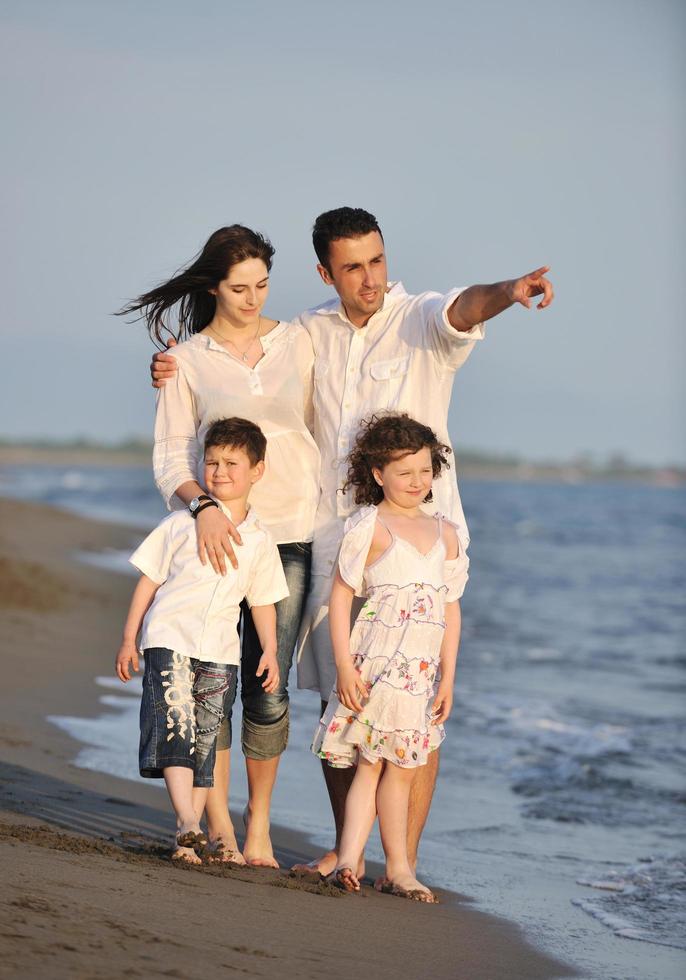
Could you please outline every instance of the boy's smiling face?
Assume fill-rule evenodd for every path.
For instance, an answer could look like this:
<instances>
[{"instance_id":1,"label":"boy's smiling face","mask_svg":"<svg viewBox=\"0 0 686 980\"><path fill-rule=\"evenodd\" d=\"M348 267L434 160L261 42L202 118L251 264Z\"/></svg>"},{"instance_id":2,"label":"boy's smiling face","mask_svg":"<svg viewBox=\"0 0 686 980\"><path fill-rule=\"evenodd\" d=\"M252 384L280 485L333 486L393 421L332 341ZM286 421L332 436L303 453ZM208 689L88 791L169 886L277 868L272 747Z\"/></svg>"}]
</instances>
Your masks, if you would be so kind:
<instances>
[{"instance_id":1,"label":"boy's smiling face","mask_svg":"<svg viewBox=\"0 0 686 980\"><path fill-rule=\"evenodd\" d=\"M225 502L247 499L251 486L260 479L264 472L264 462L260 461L253 465L247 453L242 447L226 446L214 446L206 450L204 464L204 481L208 492L218 500Z\"/></svg>"}]
</instances>

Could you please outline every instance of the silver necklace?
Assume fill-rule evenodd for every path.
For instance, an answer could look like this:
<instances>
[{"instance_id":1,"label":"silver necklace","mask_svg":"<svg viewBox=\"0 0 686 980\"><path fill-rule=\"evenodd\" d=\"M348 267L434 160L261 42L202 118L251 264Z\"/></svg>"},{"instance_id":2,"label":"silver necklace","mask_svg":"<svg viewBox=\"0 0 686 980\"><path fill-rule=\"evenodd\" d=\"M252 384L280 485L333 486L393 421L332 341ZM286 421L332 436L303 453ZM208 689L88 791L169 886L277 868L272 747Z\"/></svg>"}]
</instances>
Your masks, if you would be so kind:
<instances>
[{"instance_id":1,"label":"silver necklace","mask_svg":"<svg viewBox=\"0 0 686 980\"><path fill-rule=\"evenodd\" d=\"M258 325L255 333L245 351L241 351L235 343L230 339L222 335L211 326L207 328L213 333L224 343L230 344L240 356L243 362L248 362L248 354L259 334L261 326L261 315L258 319Z\"/></svg>"}]
</instances>

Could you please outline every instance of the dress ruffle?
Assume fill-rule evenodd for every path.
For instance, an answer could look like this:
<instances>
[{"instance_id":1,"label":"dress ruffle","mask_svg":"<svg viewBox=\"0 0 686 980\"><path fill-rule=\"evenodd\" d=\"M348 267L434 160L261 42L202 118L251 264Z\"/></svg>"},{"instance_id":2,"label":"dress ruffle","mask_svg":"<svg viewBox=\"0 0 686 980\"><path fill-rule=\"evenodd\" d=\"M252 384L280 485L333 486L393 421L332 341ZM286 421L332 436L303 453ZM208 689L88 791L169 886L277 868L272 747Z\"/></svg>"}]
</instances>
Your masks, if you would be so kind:
<instances>
[{"instance_id":1,"label":"dress ruffle","mask_svg":"<svg viewBox=\"0 0 686 980\"><path fill-rule=\"evenodd\" d=\"M376 509L373 505L361 508L347 519L345 524L344 535L338 555L338 567L341 577L354 591L359 598L365 595L363 580L366 561L373 537L376 519Z\"/></svg>"}]
</instances>

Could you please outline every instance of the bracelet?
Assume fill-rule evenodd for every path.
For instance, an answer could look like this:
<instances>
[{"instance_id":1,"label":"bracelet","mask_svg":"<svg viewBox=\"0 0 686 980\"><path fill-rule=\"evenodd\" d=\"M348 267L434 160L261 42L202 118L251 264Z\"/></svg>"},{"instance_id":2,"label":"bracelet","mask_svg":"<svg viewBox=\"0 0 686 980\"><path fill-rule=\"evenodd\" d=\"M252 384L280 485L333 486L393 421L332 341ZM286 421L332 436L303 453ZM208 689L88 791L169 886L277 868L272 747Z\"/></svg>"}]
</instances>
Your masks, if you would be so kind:
<instances>
[{"instance_id":1,"label":"bracelet","mask_svg":"<svg viewBox=\"0 0 686 980\"><path fill-rule=\"evenodd\" d=\"M197 519L197 517L201 512L209 507L220 507L213 499L209 499L196 509L192 514L193 520Z\"/></svg>"}]
</instances>

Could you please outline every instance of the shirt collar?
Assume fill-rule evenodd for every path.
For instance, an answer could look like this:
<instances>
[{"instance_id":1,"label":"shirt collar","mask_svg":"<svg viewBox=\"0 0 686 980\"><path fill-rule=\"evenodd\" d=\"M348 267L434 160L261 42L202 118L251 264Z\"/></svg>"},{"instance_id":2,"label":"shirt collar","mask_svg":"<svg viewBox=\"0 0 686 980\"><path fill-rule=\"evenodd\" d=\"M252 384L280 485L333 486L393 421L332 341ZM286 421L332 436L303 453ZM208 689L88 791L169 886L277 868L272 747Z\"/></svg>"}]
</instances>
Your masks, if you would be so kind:
<instances>
[{"instance_id":1,"label":"shirt collar","mask_svg":"<svg viewBox=\"0 0 686 980\"><path fill-rule=\"evenodd\" d=\"M220 344L209 334L196 333L189 339L196 342L199 347L206 349L212 349L232 356L225 347ZM273 343L283 332L288 326L288 322L283 321L279 321L275 327L265 335L260 338L260 342L265 353ZM238 360L235 356L233 360Z\"/></svg>"},{"instance_id":2,"label":"shirt collar","mask_svg":"<svg viewBox=\"0 0 686 980\"><path fill-rule=\"evenodd\" d=\"M388 283L386 292L381 307L373 316L390 309L399 301L408 295L401 281L397 281ZM339 297L337 297L313 310L314 314L331 315L337 315L346 322L350 322L347 317L343 304Z\"/></svg>"},{"instance_id":3,"label":"shirt collar","mask_svg":"<svg viewBox=\"0 0 686 980\"><path fill-rule=\"evenodd\" d=\"M243 530L251 530L257 525L258 519L257 515L252 507L249 506L246 516L242 522L237 526ZM229 507L220 501L215 501L218 503L219 507L228 519L233 522L233 519Z\"/></svg>"}]
</instances>

